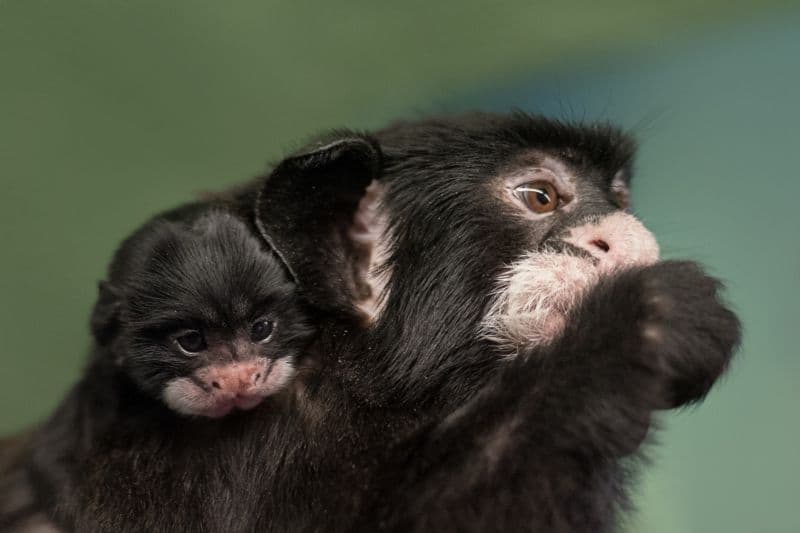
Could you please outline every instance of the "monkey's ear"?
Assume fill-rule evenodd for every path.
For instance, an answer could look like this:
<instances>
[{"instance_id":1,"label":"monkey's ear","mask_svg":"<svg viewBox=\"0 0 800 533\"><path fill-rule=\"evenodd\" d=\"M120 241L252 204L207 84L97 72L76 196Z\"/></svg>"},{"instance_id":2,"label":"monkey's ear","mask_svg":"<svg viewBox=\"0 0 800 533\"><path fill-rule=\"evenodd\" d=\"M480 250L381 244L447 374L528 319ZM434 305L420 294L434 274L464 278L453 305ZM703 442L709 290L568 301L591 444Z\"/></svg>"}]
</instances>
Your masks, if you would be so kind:
<instances>
[{"instance_id":1,"label":"monkey's ear","mask_svg":"<svg viewBox=\"0 0 800 533\"><path fill-rule=\"evenodd\" d=\"M256 223L263 237L280 257L305 296L315 305L332 310L342 310L365 290L357 276L358 262L363 260L364 252L350 237L351 226L360 201L370 183L377 178L381 167L381 152L377 141L365 135L349 133L339 133L332 139L283 160L266 179L257 197L255 217Z\"/></svg>"},{"instance_id":2,"label":"monkey's ear","mask_svg":"<svg viewBox=\"0 0 800 533\"><path fill-rule=\"evenodd\" d=\"M99 345L104 345L111 341L117 332L119 325L119 317L122 301L122 297L118 289L107 282L101 281L98 286L99 292L98 299L93 309L91 317L90 325L92 333Z\"/></svg>"}]
</instances>

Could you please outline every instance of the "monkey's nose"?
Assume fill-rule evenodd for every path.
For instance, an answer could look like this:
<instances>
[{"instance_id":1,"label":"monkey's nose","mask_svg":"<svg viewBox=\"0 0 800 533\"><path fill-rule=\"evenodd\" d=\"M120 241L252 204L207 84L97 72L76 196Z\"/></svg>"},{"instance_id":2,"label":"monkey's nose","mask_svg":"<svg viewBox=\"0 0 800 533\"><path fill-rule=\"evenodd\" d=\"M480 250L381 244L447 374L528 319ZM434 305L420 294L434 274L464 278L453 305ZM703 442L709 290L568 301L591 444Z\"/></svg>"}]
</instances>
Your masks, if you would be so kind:
<instances>
[{"instance_id":1,"label":"monkey's nose","mask_svg":"<svg viewBox=\"0 0 800 533\"><path fill-rule=\"evenodd\" d=\"M589 244L594 247L600 250L604 253L609 252L610 248L610 246L604 240L600 239L595 239L591 241L590 240Z\"/></svg>"},{"instance_id":2,"label":"monkey's nose","mask_svg":"<svg viewBox=\"0 0 800 533\"><path fill-rule=\"evenodd\" d=\"M265 359L245 362L236 362L206 367L197 372L197 376L213 391L224 396L238 396L251 394L254 388L259 386L268 369Z\"/></svg>"},{"instance_id":3,"label":"monkey's nose","mask_svg":"<svg viewBox=\"0 0 800 533\"><path fill-rule=\"evenodd\" d=\"M627 213L616 212L597 221L573 228L565 241L585 250L598 260L598 268L604 271L635 266L652 264L658 260L659 254L659 249L654 237L641 223L638 219Z\"/></svg>"}]
</instances>

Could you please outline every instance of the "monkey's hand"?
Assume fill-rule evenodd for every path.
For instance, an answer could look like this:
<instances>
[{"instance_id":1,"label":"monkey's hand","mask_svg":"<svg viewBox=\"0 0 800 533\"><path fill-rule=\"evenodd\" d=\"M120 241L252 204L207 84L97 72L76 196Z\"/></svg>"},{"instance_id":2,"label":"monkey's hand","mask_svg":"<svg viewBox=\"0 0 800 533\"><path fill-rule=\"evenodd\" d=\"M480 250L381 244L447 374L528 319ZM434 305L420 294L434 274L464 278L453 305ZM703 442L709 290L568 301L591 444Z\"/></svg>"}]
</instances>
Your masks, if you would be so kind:
<instances>
[{"instance_id":1,"label":"monkey's hand","mask_svg":"<svg viewBox=\"0 0 800 533\"><path fill-rule=\"evenodd\" d=\"M735 314L720 301L719 294L721 283L705 274L696 263L670 261L658 264L642 271L643 316L639 324L642 357L652 356L655 370L663 377L663 407L674 407L701 400L718 378L726 369L734 352L740 341L740 324Z\"/></svg>"},{"instance_id":2,"label":"monkey's hand","mask_svg":"<svg viewBox=\"0 0 800 533\"><path fill-rule=\"evenodd\" d=\"M647 267L628 271L601 283L588 297L571 322L557 349L560 353L573 353L597 360L586 362L595 378L607 377L627 381L631 379L638 380L649 396L647 403L655 408L671 408L702 399L719 376L724 372L740 339L740 325L735 315L721 303L719 298L720 282L708 276L694 262L666 261ZM626 384L618 382L616 387L624 389Z\"/></svg>"},{"instance_id":3,"label":"monkey's hand","mask_svg":"<svg viewBox=\"0 0 800 533\"><path fill-rule=\"evenodd\" d=\"M527 375L543 383L544 393L525 395L531 402L529 417L534 419L552 417L565 421L555 433L561 433L562 442L592 448L605 455L618 456L634 452L649 431L651 414L655 410L676 407L702 399L727 366L740 338L740 325L735 315L720 302L720 282L708 276L695 263L668 261L626 271L600 282L585 299L570 319L562 337L546 350L527 354L528 364L534 367Z\"/></svg>"}]
</instances>

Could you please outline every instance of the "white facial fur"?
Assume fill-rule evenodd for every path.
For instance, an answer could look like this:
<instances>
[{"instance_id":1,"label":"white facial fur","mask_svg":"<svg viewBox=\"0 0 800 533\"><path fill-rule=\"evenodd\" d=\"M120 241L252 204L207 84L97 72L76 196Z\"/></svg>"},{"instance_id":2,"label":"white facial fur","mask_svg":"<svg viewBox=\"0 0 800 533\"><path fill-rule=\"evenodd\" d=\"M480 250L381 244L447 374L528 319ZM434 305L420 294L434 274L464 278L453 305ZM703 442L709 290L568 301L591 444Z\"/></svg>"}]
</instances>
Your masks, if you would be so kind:
<instances>
[{"instance_id":1,"label":"white facial fur","mask_svg":"<svg viewBox=\"0 0 800 533\"><path fill-rule=\"evenodd\" d=\"M516 354L520 347L545 344L554 340L562 331L568 314L600 278L631 267L649 265L658 260L659 250L654 237L639 221L629 214L617 212L595 222L574 228L564 240L590 252L596 261L564 253L546 252L530 252L511 265L498 279L496 292L483 320L482 331L485 336L497 343L510 355Z\"/></svg>"},{"instance_id":2,"label":"white facial fur","mask_svg":"<svg viewBox=\"0 0 800 533\"><path fill-rule=\"evenodd\" d=\"M293 362L289 356L274 360L259 358L258 360L207 366L197 370L192 377L180 377L169 381L164 389L162 397L167 406L179 413L217 418L226 415L235 408L247 410L257 406L264 398L281 390L289 381L294 373Z\"/></svg>"}]
</instances>

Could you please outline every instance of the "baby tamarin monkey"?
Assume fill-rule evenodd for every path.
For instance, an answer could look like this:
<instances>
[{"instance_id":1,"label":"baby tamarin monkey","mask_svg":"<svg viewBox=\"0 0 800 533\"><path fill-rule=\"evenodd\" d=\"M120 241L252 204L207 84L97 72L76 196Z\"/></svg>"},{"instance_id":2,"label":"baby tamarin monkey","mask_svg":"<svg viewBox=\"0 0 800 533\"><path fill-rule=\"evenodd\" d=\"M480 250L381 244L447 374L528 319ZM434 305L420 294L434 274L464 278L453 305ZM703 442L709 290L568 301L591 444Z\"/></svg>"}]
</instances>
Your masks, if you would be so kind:
<instances>
[{"instance_id":1,"label":"baby tamarin monkey","mask_svg":"<svg viewBox=\"0 0 800 533\"><path fill-rule=\"evenodd\" d=\"M303 360L315 330L282 260L237 215L207 204L194 204L154 218L122 243L115 255L93 311L91 326L96 343L83 376L47 423L29 435L23 453L0 464L0 531L29 531L43 524L59 527L61 519L44 515L35 509L59 507L62 517L70 517L71 509L61 504L76 487L88 482L84 474L96 455L113 454L124 465L151 464L156 457L167 466L201 443L212 448L217 439L229 438L243 422L231 413L252 409L290 384L298 361ZM210 420L223 417L226 424Z\"/></svg>"},{"instance_id":2,"label":"baby tamarin monkey","mask_svg":"<svg viewBox=\"0 0 800 533\"><path fill-rule=\"evenodd\" d=\"M89 505L71 496L79 486L92 482L85 476L97 457L113 456L119 463L113 468L122 477L124 469L146 464L157 472L185 459L201 443L207 450L232 437L248 422L233 413L252 409L291 384L297 364L303 362L315 331L311 324L310 309L301 302L291 272L279 256L236 214L213 202L188 205L158 216L127 238L115 254L92 314L91 327L96 343L83 376L47 422L29 436L21 454L0 464L0 531L30 531L42 527L70 530L71 505ZM282 394L274 404L275 417L291 397ZM47 516L36 509L58 509L58 515ZM157 482L172 483L167 476Z\"/></svg>"},{"instance_id":3,"label":"baby tamarin monkey","mask_svg":"<svg viewBox=\"0 0 800 533\"><path fill-rule=\"evenodd\" d=\"M100 284L100 298L92 317L92 328L101 350L99 356L113 358L113 363L146 397L160 401L174 412L183 415L219 418L235 410L249 410L283 388L293 376L296 359L301 356L313 331L282 263L239 219L228 213L213 210L182 220L156 219L124 242L110 269L110 280Z\"/></svg>"}]
</instances>

